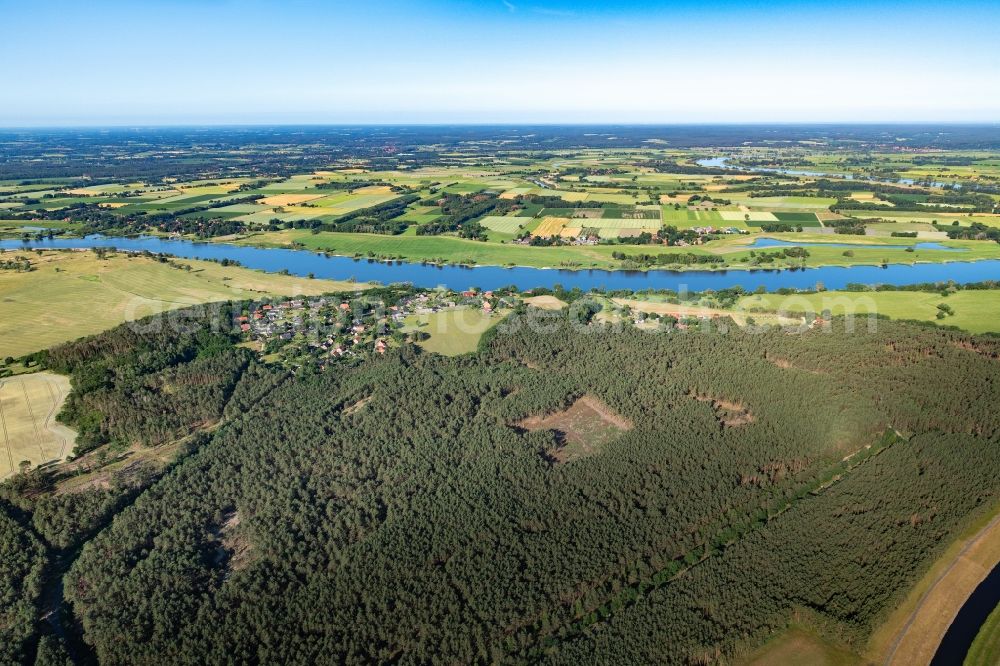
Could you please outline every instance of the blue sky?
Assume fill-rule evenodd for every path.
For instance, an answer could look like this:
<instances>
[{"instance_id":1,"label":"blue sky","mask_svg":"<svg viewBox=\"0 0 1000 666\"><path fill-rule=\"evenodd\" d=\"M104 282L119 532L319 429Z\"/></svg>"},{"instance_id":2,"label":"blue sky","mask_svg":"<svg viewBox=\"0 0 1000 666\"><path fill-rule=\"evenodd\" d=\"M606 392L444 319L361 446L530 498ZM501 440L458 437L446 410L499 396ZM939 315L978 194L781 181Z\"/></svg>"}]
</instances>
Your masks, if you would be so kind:
<instances>
[{"instance_id":1,"label":"blue sky","mask_svg":"<svg viewBox=\"0 0 1000 666\"><path fill-rule=\"evenodd\" d=\"M1000 2L747 2L539 0L363 0L349 1L287 0L1 1L3 83L0 87L0 126L89 124L475 122L555 122L978 121L1000 121Z\"/></svg>"}]
</instances>

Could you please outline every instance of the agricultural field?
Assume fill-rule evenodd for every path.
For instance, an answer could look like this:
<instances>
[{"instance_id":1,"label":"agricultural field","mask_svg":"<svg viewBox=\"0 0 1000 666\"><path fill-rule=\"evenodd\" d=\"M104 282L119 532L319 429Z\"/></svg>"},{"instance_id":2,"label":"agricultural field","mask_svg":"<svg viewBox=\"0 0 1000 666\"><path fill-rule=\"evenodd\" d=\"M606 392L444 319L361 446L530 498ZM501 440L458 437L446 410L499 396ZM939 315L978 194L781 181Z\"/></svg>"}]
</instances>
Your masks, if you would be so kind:
<instances>
[{"instance_id":1,"label":"agricultural field","mask_svg":"<svg viewBox=\"0 0 1000 666\"><path fill-rule=\"evenodd\" d=\"M50 373L37 373L4 378L0 378L0 481L18 472L26 462L28 468L54 461L62 460L72 452L76 433L55 420L70 390L69 377Z\"/></svg>"},{"instance_id":2,"label":"agricultural field","mask_svg":"<svg viewBox=\"0 0 1000 666\"><path fill-rule=\"evenodd\" d=\"M802 317L792 314L786 316L780 315L776 312L767 312L750 314L739 307L731 308L689 303L676 303L654 298L615 298L611 300L612 305L598 315L601 320L612 322L622 320L624 310L633 316L637 313L654 314L662 317L667 316L682 320L688 319L695 320L730 318L739 326L744 327L749 325L764 326L799 327L804 323Z\"/></svg>"},{"instance_id":3,"label":"agricultural field","mask_svg":"<svg viewBox=\"0 0 1000 666\"><path fill-rule=\"evenodd\" d=\"M488 216L483 218L479 222L485 227L493 231L510 234L516 234L522 229L526 222L526 218L514 217L506 217Z\"/></svg>"},{"instance_id":4,"label":"agricultural field","mask_svg":"<svg viewBox=\"0 0 1000 666\"><path fill-rule=\"evenodd\" d=\"M99 258L94 252L66 252L46 251L41 254L0 252L0 261L15 256L26 256L34 268L29 272L0 271L0 357L17 357L84 336L100 332L121 323L195 304L270 295L312 295L336 291L354 291L367 286L346 282L317 280L270 274L208 262L181 260L165 263L146 257L120 254Z\"/></svg>"},{"instance_id":5,"label":"agricultural field","mask_svg":"<svg viewBox=\"0 0 1000 666\"><path fill-rule=\"evenodd\" d=\"M540 295L538 296L527 296L522 299L525 303L539 309L548 310L553 310L557 311L567 307L567 303L552 295Z\"/></svg>"}]
</instances>

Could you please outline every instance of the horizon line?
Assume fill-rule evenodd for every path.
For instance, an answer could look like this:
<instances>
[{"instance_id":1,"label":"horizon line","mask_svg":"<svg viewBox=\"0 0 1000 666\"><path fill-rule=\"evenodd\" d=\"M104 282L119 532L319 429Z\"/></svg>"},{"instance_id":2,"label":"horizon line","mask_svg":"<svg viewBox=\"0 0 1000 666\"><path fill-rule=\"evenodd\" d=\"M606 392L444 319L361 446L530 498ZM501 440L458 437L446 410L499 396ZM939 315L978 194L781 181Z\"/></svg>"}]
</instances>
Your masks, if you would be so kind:
<instances>
[{"instance_id":1,"label":"horizon line","mask_svg":"<svg viewBox=\"0 0 1000 666\"><path fill-rule=\"evenodd\" d=\"M828 126L912 126L919 125L942 126L1000 126L1000 120L818 120L690 121L661 122L639 121L596 121L592 122L572 121L421 121L375 122L366 121L350 122L247 122L105 123L69 123L0 125L0 131L21 130L142 129L227 128L294 127L527 127L693 127Z\"/></svg>"}]
</instances>

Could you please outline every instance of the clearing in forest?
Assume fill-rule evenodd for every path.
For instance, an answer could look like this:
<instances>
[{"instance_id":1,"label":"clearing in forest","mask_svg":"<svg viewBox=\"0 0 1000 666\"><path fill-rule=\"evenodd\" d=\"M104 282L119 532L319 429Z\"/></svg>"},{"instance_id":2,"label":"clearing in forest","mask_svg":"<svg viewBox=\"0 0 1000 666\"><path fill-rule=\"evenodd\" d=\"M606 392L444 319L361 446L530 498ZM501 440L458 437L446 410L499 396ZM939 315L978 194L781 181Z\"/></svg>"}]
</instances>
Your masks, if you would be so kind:
<instances>
[{"instance_id":1,"label":"clearing in forest","mask_svg":"<svg viewBox=\"0 0 1000 666\"><path fill-rule=\"evenodd\" d=\"M598 398L588 394L578 399L567 409L542 416L531 416L517 423L518 427L531 431L542 430L552 430L557 433L558 445L547 454L558 463L564 463L583 458L599 453L604 446L622 432L630 430L634 427L631 421L615 412Z\"/></svg>"},{"instance_id":2,"label":"clearing in forest","mask_svg":"<svg viewBox=\"0 0 1000 666\"><path fill-rule=\"evenodd\" d=\"M818 375L827 374L825 371L800 367L789 360L781 357L775 356L765 352L765 360L775 366L782 369L789 369L798 370L812 374Z\"/></svg>"},{"instance_id":3,"label":"clearing in forest","mask_svg":"<svg viewBox=\"0 0 1000 666\"><path fill-rule=\"evenodd\" d=\"M227 574L244 569L251 563L253 555L251 543L241 526L241 517L238 511L231 510L224 513L222 522L211 530L211 538L216 543L215 564L225 567Z\"/></svg>"},{"instance_id":4,"label":"clearing in forest","mask_svg":"<svg viewBox=\"0 0 1000 666\"><path fill-rule=\"evenodd\" d=\"M350 416L358 412L368 404L372 400L374 396L369 395L356 401L349 405L343 408L342 413L346 416Z\"/></svg>"},{"instance_id":5,"label":"clearing in forest","mask_svg":"<svg viewBox=\"0 0 1000 666\"><path fill-rule=\"evenodd\" d=\"M70 389L69 379L64 376L47 373L11 377L0 380L0 456L0 480L18 472L22 462L27 461L33 467L50 461L63 459L72 452L76 436L73 431L55 421Z\"/></svg>"},{"instance_id":6,"label":"clearing in forest","mask_svg":"<svg viewBox=\"0 0 1000 666\"><path fill-rule=\"evenodd\" d=\"M860 658L844 646L838 645L827 639L821 637L812 631L798 626L793 626L768 642L744 661L742 666L767 666L775 664L809 664L813 666L852 666L861 662Z\"/></svg>"},{"instance_id":7,"label":"clearing in forest","mask_svg":"<svg viewBox=\"0 0 1000 666\"><path fill-rule=\"evenodd\" d=\"M711 402L717 420L722 428L733 428L751 424L755 419L754 415L746 406L738 402L714 397L694 391L690 391L689 395L700 402Z\"/></svg>"}]
</instances>

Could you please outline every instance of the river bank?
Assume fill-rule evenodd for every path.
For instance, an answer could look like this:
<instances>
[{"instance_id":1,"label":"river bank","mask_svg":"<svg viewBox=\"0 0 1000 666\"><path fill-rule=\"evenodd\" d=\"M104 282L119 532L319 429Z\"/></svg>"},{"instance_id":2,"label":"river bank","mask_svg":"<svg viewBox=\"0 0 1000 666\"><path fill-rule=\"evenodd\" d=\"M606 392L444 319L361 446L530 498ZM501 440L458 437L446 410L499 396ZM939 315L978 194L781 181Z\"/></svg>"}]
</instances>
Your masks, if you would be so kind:
<instances>
[{"instance_id":1,"label":"river bank","mask_svg":"<svg viewBox=\"0 0 1000 666\"><path fill-rule=\"evenodd\" d=\"M976 259L963 253L961 260L905 264L830 266L795 268L747 268L671 270L621 270L445 265L422 262L388 261L332 255L304 249L267 248L225 243L205 243L148 236L134 238L91 236L84 238L59 237L27 242L16 240L0 241L0 249L11 250L39 248L67 249L76 248L116 247L123 250L171 254L182 258L237 261L245 267L276 273L286 271L292 275L363 282L375 281L383 283L407 282L419 287L445 287L455 290L477 287L485 289L514 286L521 290L560 285L566 288L624 290L670 289L677 291L719 290L739 286L746 290L813 289L820 283L827 289L843 289L852 284L881 284L906 285L933 282L973 283L1000 277L1000 259Z\"/></svg>"}]
</instances>

